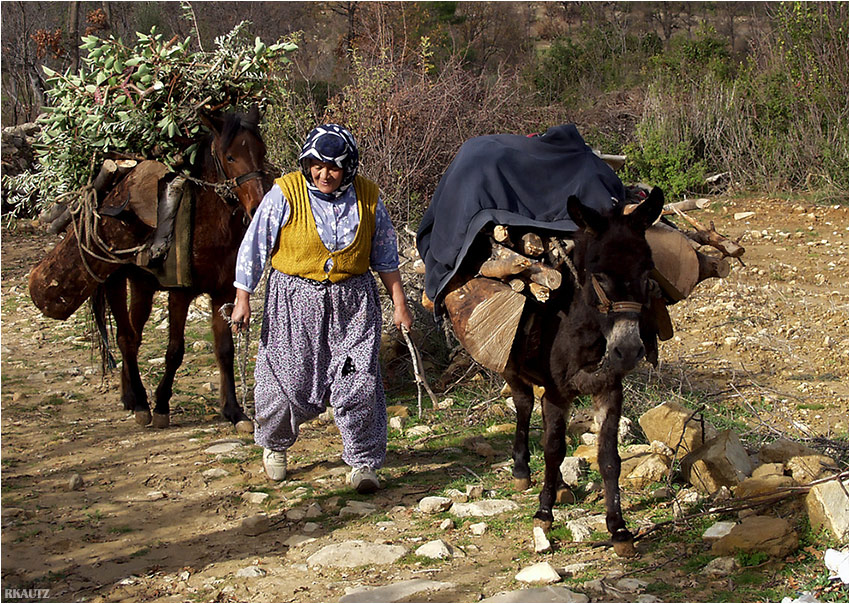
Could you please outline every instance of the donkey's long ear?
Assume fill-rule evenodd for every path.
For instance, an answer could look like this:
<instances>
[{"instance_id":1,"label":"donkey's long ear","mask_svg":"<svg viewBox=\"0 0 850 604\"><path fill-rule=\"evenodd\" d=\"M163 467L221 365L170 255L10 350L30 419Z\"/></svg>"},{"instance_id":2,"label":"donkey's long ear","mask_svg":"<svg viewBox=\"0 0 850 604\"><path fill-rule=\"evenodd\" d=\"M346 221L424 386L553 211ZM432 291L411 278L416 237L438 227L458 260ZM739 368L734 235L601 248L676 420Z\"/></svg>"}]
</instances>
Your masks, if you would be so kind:
<instances>
[{"instance_id":1,"label":"donkey's long ear","mask_svg":"<svg viewBox=\"0 0 850 604\"><path fill-rule=\"evenodd\" d=\"M208 114L202 111L198 111L198 116L202 124L208 128L216 137L220 136L223 125L223 119L221 116Z\"/></svg>"},{"instance_id":2,"label":"donkey's long ear","mask_svg":"<svg viewBox=\"0 0 850 604\"><path fill-rule=\"evenodd\" d=\"M567 204L568 213L571 219L580 227L592 233L599 233L603 231L606 223L604 218L596 211L583 205L575 195L571 195L568 199Z\"/></svg>"},{"instance_id":3,"label":"donkey's long ear","mask_svg":"<svg viewBox=\"0 0 850 604\"><path fill-rule=\"evenodd\" d=\"M664 196L662 190L654 186L649 195L629 216L631 226L638 230L644 231L650 227L660 216L662 212L664 204Z\"/></svg>"}]
</instances>

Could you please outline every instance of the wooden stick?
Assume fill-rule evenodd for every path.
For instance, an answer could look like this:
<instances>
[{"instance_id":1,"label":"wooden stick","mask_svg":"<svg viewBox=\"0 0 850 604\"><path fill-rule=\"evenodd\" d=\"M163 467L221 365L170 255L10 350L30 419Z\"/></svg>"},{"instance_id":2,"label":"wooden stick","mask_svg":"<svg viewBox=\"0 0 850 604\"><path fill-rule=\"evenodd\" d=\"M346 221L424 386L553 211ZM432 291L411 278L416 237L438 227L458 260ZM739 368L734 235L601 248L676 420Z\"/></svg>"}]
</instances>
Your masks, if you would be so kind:
<instances>
[{"instance_id":1,"label":"wooden stick","mask_svg":"<svg viewBox=\"0 0 850 604\"><path fill-rule=\"evenodd\" d=\"M492 250L490 258L483 263L479 270L480 274L486 277L501 279L517 274L533 265L533 261L494 241L492 243Z\"/></svg>"},{"instance_id":2,"label":"wooden stick","mask_svg":"<svg viewBox=\"0 0 850 604\"><path fill-rule=\"evenodd\" d=\"M512 245L509 234L508 227L504 225L496 225L493 230L493 236L496 241L503 244L508 246Z\"/></svg>"},{"instance_id":3,"label":"wooden stick","mask_svg":"<svg viewBox=\"0 0 850 604\"><path fill-rule=\"evenodd\" d=\"M529 286L530 291L537 301L544 303L548 301L550 296L550 289L545 286L535 282L531 282Z\"/></svg>"},{"instance_id":4,"label":"wooden stick","mask_svg":"<svg viewBox=\"0 0 850 604\"><path fill-rule=\"evenodd\" d=\"M517 278L511 279L507 282L510 287L514 291L518 293L522 293L527 285L522 279Z\"/></svg>"},{"instance_id":5,"label":"wooden stick","mask_svg":"<svg viewBox=\"0 0 850 604\"><path fill-rule=\"evenodd\" d=\"M561 285L562 281L561 273L557 270L542 263L537 262L521 272L521 274L529 277L532 282L543 286L550 290L558 289Z\"/></svg>"},{"instance_id":6,"label":"wooden stick","mask_svg":"<svg viewBox=\"0 0 850 604\"><path fill-rule=\"evenodd\" d=\"M710 221L710 227L707 228L699 222L677 209L675 213L683 218L696 229L696 233L690 232L684 233L691 239L702 245L708 245L714 247L722 252L724 256L738 258L744 254L745 249L741 246L735 243L718 233L715 229L714 221Z\"/></svg>"}]
</instances>

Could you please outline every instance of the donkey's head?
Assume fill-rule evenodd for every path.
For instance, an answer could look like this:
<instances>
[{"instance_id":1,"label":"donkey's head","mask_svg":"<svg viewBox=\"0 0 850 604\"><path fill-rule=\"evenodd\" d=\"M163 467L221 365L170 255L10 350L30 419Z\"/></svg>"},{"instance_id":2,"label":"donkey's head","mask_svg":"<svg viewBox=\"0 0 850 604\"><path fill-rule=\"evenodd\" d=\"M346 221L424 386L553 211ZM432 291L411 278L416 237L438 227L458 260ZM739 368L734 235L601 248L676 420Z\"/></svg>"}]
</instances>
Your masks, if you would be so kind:
<instances>
[{"instance_id":1,"label":"donkey's head","mask_svg":"<svg viewBox=\"0 0 850 604\"><path fill-rule=\"evenodd\" d=\"M581 286L577 294L585 307L585 312L596 321L606 341L605 357L603 361L612 372L624 374L633 369L645 353L639 330L640 311L649 304L649 279L653 265L651 252L645 238L645 232L660 215L663 207L663 192L655 187L646 200L630 213L625 215L619 208L612 216L604 216L592 209L584 207L574 195L568 199L568 214L581 229L576 238L574 260Z\"/></svg>"},{"instance_id":2,"label":"donkey's head","mask_svg":"<svg viewBox=\"0 0 850 604\"><path fill-rule=\"evenodd\" d=\"M217 182L225 184L230 194L235 196L250 218L265 194L265 180L264 166L266 147L261 137L259 129L260 113L256 104L247 114L229 113L222 117L201 116L202 121L211 132L210 150L216 168Z\"/></svg>"}]
</instances>

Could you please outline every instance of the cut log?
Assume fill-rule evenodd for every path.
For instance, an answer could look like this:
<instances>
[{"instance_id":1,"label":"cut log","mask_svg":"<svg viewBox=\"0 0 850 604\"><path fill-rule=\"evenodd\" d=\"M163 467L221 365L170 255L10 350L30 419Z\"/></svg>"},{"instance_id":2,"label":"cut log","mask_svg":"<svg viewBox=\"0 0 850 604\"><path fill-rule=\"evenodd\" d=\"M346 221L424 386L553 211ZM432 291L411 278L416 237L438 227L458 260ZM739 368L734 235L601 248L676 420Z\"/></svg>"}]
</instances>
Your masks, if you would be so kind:
<instances>
[{"instance_id":1,"label":"cut log","mask_svg":"<svg viewBox=\"0 0 850 604\"><path fill-rule=\"evenodd\" d=\"M677 210L681 211L700 210L704 209L710 205L710 200L705 198L701 198L699 199L689 199L664 205L662 213L665 215L675 214Z\"/></svg>"},{"instance_id":2,"label":"cut log","mask_svg":"<svg viewBox=\"0 0 850 604\"><path fill-rule=\"evenodd\" d=\"M103 192L112 186L118 170L116 162L110 159L105 159L98 174L92 182L92 185L95 190L99 192Z\"/></svg>"},{"instance_id":3,"label":"cut log","mask_svg":"<svg viewBox=\"0 0 850 604\"><path fill-rule=\"evenodd\" d=\"M558 289L561 285L562 281L562 275L558 270L538 262L524 270L521 274L527 276L534 283L544 286L550 290Z\"/></svg>"},{"instance_id":4,"label":"cut log","mask_svg":"<svg viewBox=\"0 0 850 604\"><path fill-rule=\"evenodd\" d=\"M70 210L65 206L64 209L57 218L54 219L50 224L48 228L48 233L55 235L65 230L71 220L71 215Z\"/></svg>"},{"instance_id":5,"label":"cut log","mask_svg":"<svg viewBox=\"0 0 850 604\"><path fill-rule=\"evenodd\" d=\"M526 283L521 279L516 278L510 280L507 282L510 287L514 291L518 293L522 293L526 287Z\"/></svg>"},{"instance_id":6,"label":"cut log","mask_svg":"<svg viewBox=\"0 0 850 604\"><path fill-rule=\"evenodd\" d=\"M508 246L512 245L509 234L508 226L504 225L496 225L493 230L493 236L496 241L503 244Z\"/></svg>"},{"instance_id":7,"label":"cut log","mask_svg":"<svg viewBox=\"0 0 850 604\"><path fill-rule=\"evenodd\" d=\"M708 229L698 221L685 214L679 209L675 213L683 218L696 229L696 232L691 232L687 233L689 238L702 245L708 245L714 247L723 253L724 257L740 258L744 253L745 249L741 246L718 233L715 229L714 222L710 220L710 225Z\"/></svg>"},{"instance_id":8,"label":"cut log","mask_svg":"<svg viewBox=\"0 0 850 604\"><path fill-rule=\"evenodd\" d=\"M505 368L526 300L525 296L514 291L507 284L490 279L478 277L470 280L445 295L445 305L456 335L464 347L475 360L489 369L500 372Z\"/></svg>"},{"instance_id":9,"label":"cut log","mask_svg":"<svg viewBox=\"0 0 850 604\"><path fill-rule=\"evenodd\" d=\"M538 283L533 282L529 284L529 289L532 294L536 300L542 303L546 303L549 299L551 293L549 288L545 286Z\"/></svg>"},{"instance_id":10,"label":"cut log","mask_svg":"<svg viewBox=\"0 0 850 604\"><path fill-rule=\"evenodd\" d=\"M696 251L699 266L698 283L709 278L726 278L730 272L730 267L728 262L723 258L719 258Z\"/></svg>"},{"instance_id":11,"label":"cut log","mask_svg":"<svg viewBox=\"0 0 850 604\"><path fill-rule=\"evenodd\" d=\"M505 279L513 275L515 275L532 266L533 261L513 251L497 242L493 241L491 254L490 258L483 263L478 271L485 277L501 279Z\"/></svg>"},{"instance_id":12,"label":"cut log","mask_svg":"<svg viewBox=\"0 0 850 604\"><path fill-rule=\"evenodd\" d=\"M434 313L435 308L434 303L427 295L423 289L421 300L421 303L424 309L430 313Z\"/></svg>"},{"instance_id":13,"label":"cut log","mask_svg":"<svg viewBox=\"0 0 850 604\"><path fill-rule=\"evenodd\" d=\"M540 236L533 232L528 232L522 236L520 246L523 254L528 256L537 257L543 254L545 250L543 242Z\"/></svg>"},{"instance_id":14,"label":"cut log","mask_svg":"<svg viewBox=\"0 0 850 604\"><path fill-rule=\"evenodd\" d=\"M650 247L655 268L653 275L668 297L675 302L682 300L689 295L699 280L699 264L696 253L688 238L684 236L681 232L662 223L657 223L649 228L646 232L646 239Z\"/></svg>"}]
</instances>

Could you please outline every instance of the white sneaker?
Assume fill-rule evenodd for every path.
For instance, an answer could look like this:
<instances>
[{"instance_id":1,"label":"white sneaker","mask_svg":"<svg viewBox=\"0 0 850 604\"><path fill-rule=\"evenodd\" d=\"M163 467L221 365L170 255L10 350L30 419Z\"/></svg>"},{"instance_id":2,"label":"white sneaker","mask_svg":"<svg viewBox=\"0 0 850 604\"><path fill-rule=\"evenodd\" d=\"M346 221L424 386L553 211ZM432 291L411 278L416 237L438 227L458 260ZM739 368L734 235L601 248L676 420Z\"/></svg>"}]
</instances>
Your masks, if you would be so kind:
<instances>
[{"instance_id":1,"label":"white sneaker","mask_svg":"<svg viewBox=\"0 0 850 604\"><path fill-rule=\"evenodd\" d=\"M353 468L348 478L349 483L356 492L360 494L368 494L373 493L380 488L380 483L378 478L376 472L367 466L357 468Z\"/></svg>"},{"instance_id":2,"label":"white sneaker","mask_svg":"<svg viewBox=\"0 0 850 604\"><path fill-rule=\"evenodd\" d=\"M267 475L271 480L278 481L284 480L286 476L287 464L286 451L275 451L264 448L263 453L263 466Z\"/></svg>"}]
</instances>

